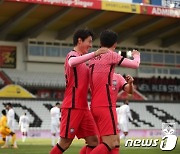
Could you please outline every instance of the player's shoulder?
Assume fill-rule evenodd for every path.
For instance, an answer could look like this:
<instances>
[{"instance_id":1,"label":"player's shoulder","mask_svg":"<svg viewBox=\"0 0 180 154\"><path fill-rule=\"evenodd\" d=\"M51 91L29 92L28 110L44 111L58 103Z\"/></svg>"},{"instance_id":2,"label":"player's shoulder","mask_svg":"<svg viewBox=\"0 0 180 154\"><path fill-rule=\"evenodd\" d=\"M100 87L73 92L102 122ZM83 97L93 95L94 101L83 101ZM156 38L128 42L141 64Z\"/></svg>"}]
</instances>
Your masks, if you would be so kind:
<instances>
[{"instance_id":1,"label":"player's shoulder","mask_svg":"<svg viewBox=\"0 0 180 154\"><path fill-rule=\"evenodd\" d=\"M120 109L120 107L118 107L117 106L116 111L119 111Z\"/></svg>"},{"instance_id":2,"label":"player's shoulder","mask_svg":"<svg viewBox=\"0 0 180 154\"><path fill-rule=\"evenodd\" d=\"M126 103L125 108L129 109L130 108L129 105L128 106Z\"/></svg>"},{"instance_id":3,"label":"player's shoulder","mask_svg":"<svg viewBox=\"0 0 180 154\"><path fill-rule=\"evenodd\" d=\"M2 120L7 120L7 117L6 116L2 116Z\"/></svg>"},{"instance_id":4,"label":"player's shoulder","mask_svg":"<svg viewBox=\"0 0 180 154\"><path fill-rule=\"evenodd\" d=\"M79 55L75 50L71 50L67 55L67 58L79 56Z\"/></svg>"},{"instance_id":5,"label":"player's shoulder","mask_svg":"<svg viewBox=\"0 0 180 154\"><path fill-rule=\"evenodd\" d=\"M119 107L122 109L126 108L126 104L123 104Z\"/></svg>"},{"instance_id":6,"label":"player's shoulder","mask_svg":"<svg viewBox=\"0 0 180 154\"><path fill-rule=\"evenodd\" d=\"M53 106L50 110L51 113L54 109L54 108Z\"/></svg>"},{"instance_id":7,"label":"player's shoulder","mask_svg":"<svg viewBox=\"0 0 180 154\"><path fill-rule=\"evenodd\" d=\"M123 77L121 74L115 73L113 74L113 78L122 79Z\"/></svg>"},{"instance_id":8,"label":"player's shoulder","mask_svg":"<svg viewBox=\"0 0 180 154\"><path fill-rule=\"evenodd\" d=\"M14 112L13 108L12 110L11 108L8 112L8 113L13 114Z\"/></svg>"}]
</instances>

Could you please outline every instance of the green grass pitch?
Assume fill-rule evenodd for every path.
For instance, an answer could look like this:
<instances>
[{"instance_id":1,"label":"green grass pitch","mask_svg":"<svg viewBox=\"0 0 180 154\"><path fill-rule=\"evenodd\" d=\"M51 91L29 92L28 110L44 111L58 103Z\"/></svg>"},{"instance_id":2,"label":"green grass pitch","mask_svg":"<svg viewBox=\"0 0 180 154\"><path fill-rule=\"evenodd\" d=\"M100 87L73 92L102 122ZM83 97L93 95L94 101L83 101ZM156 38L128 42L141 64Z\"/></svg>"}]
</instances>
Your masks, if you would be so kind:
<instances>
[{"instance_id":1,"label":"green grass pitch","mask_svg":"<svg viewBox=\"0 0 180 154\"><path fill-rule=\"evenodd\" d=\"M18 149L10 149L12 148L4 149L0 149L0 154L48 154L51 148L51 140L49 139L34 139L30 138L32 139L26 139L28 140L24 143L21 142L21 140L18 140ZM180 154L180 141L178 138L178 144L177 142L176 148L171 151L161 151L160 147L159 149L159 143L158 146L155 148L149 148L143 147L145 148L140 147L140 148L129 147L125 147L123 141L121 144L120 153L123 154ZM82 140L74 140L70 148L65 152L63 153L68 154L78 154L80 149L84 144L84 141Z\"/></svg>"}]
</instances>

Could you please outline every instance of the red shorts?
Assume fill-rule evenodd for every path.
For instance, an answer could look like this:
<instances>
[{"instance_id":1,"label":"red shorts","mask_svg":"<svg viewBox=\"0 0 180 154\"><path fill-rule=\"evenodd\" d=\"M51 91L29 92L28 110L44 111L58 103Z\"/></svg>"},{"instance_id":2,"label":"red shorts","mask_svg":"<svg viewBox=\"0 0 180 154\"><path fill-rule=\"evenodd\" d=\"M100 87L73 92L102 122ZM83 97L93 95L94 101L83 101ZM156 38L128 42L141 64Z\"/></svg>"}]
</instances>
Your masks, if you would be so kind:
<instances>
[{"instance_id":1,"label":"red shorts","mask_svg":"<svg viewBox=\"0 0 180 154\"><path fill-rule=\"evenodd\" d=\"M97 128L95 122L91 113L89 110L77 109L61 109L61 117L60 132L60 136L62 137L74 139L75 135L79 138L84 138L89 136L93 136L98 134Z\"/></svg>"},{"instance_id":2,"label":"red shorts","mask_svg":"<svg viewBox=\"0 0 180 154\"><path fill-rule=\"evenodd\" d=\"M118 130L117 117L116 108L114 107L95 107L97 108L92 108L91 111L95 121L98 128L98 129L100 136L114 135L118 134Z\"/></svg>"}]
</instances>

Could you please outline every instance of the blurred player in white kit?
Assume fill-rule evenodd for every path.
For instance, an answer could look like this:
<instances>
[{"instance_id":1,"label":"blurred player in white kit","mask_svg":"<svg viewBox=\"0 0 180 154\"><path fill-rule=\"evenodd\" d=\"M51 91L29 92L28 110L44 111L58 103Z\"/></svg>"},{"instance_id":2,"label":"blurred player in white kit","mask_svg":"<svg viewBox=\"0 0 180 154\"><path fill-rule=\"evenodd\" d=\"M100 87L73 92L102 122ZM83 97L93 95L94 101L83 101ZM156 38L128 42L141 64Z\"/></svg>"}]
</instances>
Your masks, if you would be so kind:
<instances>
[{"instance_id":1,"label":"blurred player in white kit","mask_svg":"<svg viewBox=\"0 0 180 154\"><path fill-rule=\"evenodd\" d=\"M120 139L121 139L125 138L128 134L129 127L128 129L129 118L130 120L134 120L133 119L131 115L130 108L128 104L129 104L128 101L129 100L125 100L123 105L122 105L118 108L116 109L117 113L118 120L118 124L121 131L122 132L124 133L120 135Z\"/></svg>"},{"instance_id":2,"label":"blurred player in white kit","mask_svg":"<svg viewBox=\"0 0 180 154\"><path fill-rule=\"evenodd\" d=\"M8 127L12 130L11 131L15 132L15 113L11 103L7 103L6 106L5 105L7 112L8 110L7 115L7 123ZM8 136L7 135L6 140L5 146L8 146L8 141L9 143L10 136ZM17 147L16 142L14 143L15 147Z\"/></svg>"},{"instance_id":3,"label":"blurred player in white kit","mask_svg":"<svg viewBox=\"0 0 180 154\"><path fill-rule=\"evenodd\" d=\"M26 114L25 112L24 114L20 116L19 122L19 126L22 134L22 142L26 142L24 141L26 140L29 128L29 119L27 115Z\"/></svg>"},{"instance_id":4,"label":"blurred player in white kit","mask_svg":"<svg viewBox=\"0 0 180 154\"><path fill-rule=\"evenodd\" d=\"M57 133L59 138L60 128L60 120L61 116L60 109L60 103L56 103L56 104L55 106L51 108L50 112L51 118L51 132L52 136L51 140L52 142L52 146L56 146L54 145L58 142L55 142L56 138L56 135Z\"/></svg>"},{"instance_id":5,"label":"blurred player in white kit","mask_svg":"<svg viewBox=\"0 0 180 154\"><path fill-rule=\"evenodd\" d=\"M15 113L13 107L12 109L12 104L11 103L7 103L6 106L6 108L8 112L7 113L7 117L8 121L7 122L10 129L14 132L15 128Z\"/></svg>"}]
</instances>

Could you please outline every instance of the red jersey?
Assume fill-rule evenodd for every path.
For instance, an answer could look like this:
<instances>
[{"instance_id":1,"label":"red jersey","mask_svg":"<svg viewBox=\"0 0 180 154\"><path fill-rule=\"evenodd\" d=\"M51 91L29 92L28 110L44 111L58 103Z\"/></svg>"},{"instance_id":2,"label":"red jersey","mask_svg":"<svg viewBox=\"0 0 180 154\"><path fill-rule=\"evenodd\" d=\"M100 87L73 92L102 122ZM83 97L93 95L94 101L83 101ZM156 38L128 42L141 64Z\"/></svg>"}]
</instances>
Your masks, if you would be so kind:
<instances>
[{"instance_id":1,"label":"red jersey","mask_svg":"<svg viewBox=\"0 0 180 154\"><path fill-rule=\"evenodd\" d=\"M122 62L124 58L115 52L111 51L107 52L109 53L103 54L94 58L89 61L90 73L90 85L92 97L91 107L108 106L113 106L111 96L113 92L112 89L112 77L114 73L114 69L115 65L120 65Z\"/></svg>"},{"instance_id":2,"label":"red jersey","mask_svg":"<svg viewBox=\"0 0 180 154\"><path fill-rule=\"evenodd\" d=\"M75 108L84 109L88 109L87 96L89 84L89 69L84 62L73 67L71 67L69 66L68 61L71 57L76 57L81 56L80 53L77 52L73 50L74 51L69 52L67 56L66 57L65 66L64 64L65 70L66 86L64 99L62 104L62 108Z\"/></svg>"},{"instance_id":3,"label":"red jersey","mask_svg":"<svg viewBox=\"0 0 180 154\"><path fill-rule=\"evenodd\" d=\"M119 91L124 90L124 87L127 83L125 79L119 74L114 73L113 75L112 84L112 96L111 94L112 102L113 106L116 106L117 96L119 92Z\"/></svg>"}]
</instances>

